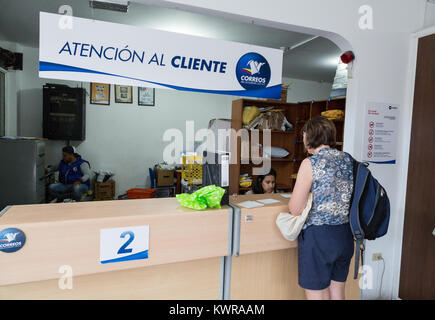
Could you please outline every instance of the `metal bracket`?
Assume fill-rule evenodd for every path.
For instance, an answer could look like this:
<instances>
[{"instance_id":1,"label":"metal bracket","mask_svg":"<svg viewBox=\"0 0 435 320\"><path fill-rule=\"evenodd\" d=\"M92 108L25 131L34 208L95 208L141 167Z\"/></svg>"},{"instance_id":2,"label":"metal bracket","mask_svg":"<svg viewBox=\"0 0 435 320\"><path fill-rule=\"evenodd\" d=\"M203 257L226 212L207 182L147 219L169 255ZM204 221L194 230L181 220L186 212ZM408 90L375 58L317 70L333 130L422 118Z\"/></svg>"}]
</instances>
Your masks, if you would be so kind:
<instances>
[{"instance_id":1,"label":"metal bracket","mask_svg":"<svg viewBox=\"0 0 435 320\"><path fill-rule=\"evenodd\" d=\"M10 204L9 206L7 206L2 210L0 212L0 217L4 215L6 212L7 211L11 208Z\"/></svg>"},{"instance_id":2,"label":"metal bracket","mask_svg":"<svg viewBox=\"0 0 435 320\"><path fill-rule=\"evenodd\" d=\"M241 209L238 207L234 205L230 204L230 205L233 209L233 217L234 215L233 222L233 228L232 249L232 255L237 257L240 253L240 235L241 215Z\"/></svg>"},{"instance_id":3,"label":"metal bracket","mask_svg":"<svg viewBox=\"0 0 435 320\"><path fill-rule=\"evenodd\" d=\"M234 221L234 207L230 205L229 208L228 234L228 247L227 256L221 257L220 264L220 285L219 300L230 300L231 276L231 268L233 247Z\"/></svg>"}]
</instances>

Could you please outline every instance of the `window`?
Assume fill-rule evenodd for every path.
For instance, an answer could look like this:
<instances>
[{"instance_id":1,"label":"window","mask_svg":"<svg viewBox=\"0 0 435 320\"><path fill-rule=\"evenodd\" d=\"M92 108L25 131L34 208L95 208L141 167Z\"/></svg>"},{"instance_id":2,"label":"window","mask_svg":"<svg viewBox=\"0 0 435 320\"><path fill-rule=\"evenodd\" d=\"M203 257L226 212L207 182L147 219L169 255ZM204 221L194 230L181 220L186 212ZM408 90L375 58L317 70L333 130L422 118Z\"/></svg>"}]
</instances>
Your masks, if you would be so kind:
<instances>
[{"instance_id":1,"label":"window","mask_svg":"<svg viewBox=\"0 0 435 320\"><path fill-rule=\"evenodd\" d=\"M4 136L5 134L5 73L0 70L0 136Z\"/></svg>"}]
</instances>

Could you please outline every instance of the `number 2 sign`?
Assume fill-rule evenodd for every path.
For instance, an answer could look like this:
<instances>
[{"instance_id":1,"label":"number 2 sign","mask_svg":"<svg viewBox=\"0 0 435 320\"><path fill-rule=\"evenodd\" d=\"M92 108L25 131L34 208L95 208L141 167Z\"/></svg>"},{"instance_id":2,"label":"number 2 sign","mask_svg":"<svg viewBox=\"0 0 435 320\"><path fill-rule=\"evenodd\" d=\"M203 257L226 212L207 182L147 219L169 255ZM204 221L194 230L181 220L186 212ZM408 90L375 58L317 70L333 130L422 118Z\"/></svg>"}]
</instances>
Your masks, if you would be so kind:
<instances>
[{"instance_id":1,"label":"number 2 sign","mask_svg":"<svg viewBox=\"0 0 435 320\"><path fill-rule=\"evenodd\" d=\"M135 226L118 228L102 229L100 231L100 263L102 264L133 260L146 259L148 258L149 248L149 225L144 226Z\"/></svg>"}]
</instances>

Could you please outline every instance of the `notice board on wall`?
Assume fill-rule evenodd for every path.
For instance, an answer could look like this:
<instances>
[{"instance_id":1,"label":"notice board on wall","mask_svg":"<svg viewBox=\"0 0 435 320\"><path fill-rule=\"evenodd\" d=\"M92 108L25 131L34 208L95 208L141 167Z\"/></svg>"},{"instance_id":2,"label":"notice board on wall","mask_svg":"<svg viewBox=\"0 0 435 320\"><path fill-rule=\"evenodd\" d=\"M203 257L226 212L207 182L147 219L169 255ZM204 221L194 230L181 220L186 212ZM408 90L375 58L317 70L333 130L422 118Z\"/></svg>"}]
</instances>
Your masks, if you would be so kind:
<instances>
[{"instance_id":1,"label":"notice board on wall","mask_svg":"<svg viewBox=\"0 0 435 320\"><path fill-rule=\"evenodd\" d=\"M399 105L395 104L368 102L365 107L365 114L363 139L362 160L368 162L380 164L396 164L397 131L398 125L397 125L399 110Z\"/></svg>"}]
</instances>

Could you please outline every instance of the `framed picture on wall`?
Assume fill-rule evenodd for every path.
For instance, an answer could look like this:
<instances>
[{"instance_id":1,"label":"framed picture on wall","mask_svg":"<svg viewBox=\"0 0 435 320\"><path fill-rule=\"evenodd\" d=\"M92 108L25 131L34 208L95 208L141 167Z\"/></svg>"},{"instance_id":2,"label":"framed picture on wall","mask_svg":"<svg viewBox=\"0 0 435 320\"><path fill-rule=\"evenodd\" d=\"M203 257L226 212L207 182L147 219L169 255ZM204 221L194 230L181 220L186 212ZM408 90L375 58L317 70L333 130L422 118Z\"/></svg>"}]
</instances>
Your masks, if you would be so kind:
<instances>
[{"instance_id":1,"label":"framed picture on wall","mask_svg":"<svg viewBox=\"0 0 435 320\"><path fill-rule=\"evenodd\" d=\"M106 105L110 105L110 84L98 83L92 83L91 81L90 88L90 103L93 104Z\"/></svg>"},{"instance_id":2,"label":"framed picture on wall","mask_svg":"<svg viewBox=\"0 0 435 320\"><path fill-rule=\"evenodd\" d=\"M115 85L115 102L118 103L132 103L133 101L132 90L132 86L119 85Z\"/></svg>"},{"instance_id":3,"label":"framed picture on wall","mask_svg":"<svg viewBox=\"0 0 435 320\"><path fill-rule=\"evenodd\" d=\"M138 88L138 105L141 106L155 106L155 88L139 87Z\"/></svg>"}]
</instances>

